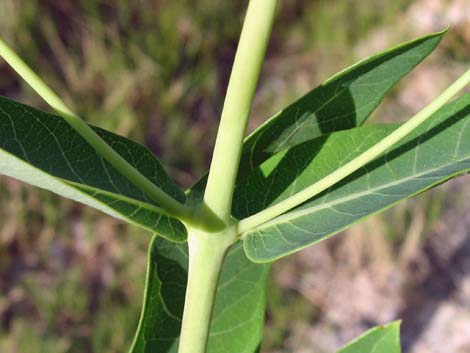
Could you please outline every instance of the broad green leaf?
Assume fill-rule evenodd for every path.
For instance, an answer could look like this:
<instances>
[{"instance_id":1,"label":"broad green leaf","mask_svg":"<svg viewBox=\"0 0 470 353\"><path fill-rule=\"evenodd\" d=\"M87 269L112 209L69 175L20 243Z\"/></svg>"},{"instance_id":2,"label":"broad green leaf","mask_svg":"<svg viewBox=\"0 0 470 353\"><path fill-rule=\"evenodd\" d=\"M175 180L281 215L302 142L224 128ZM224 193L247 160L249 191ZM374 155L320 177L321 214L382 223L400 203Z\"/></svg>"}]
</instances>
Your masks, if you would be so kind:
<instances>
[{"instance_id":1,"label":"broad green leaf","mask_svg":"<svg viewBox=\"0 0 470 353\"><path fill-rule=\"evenodd\" d=\"M373 328L368 331L342 348L336 353L401 353L400 340L400 322L395 322L390 324Z\"/></svg>"},{"instance_id":2,"label":"broad green leaf","mask_svg":"<svg viewBox=\"0 0 470 353\"><path fill-rule=\"evenodd\" d=\"M186 230L183 224L178 220L163 214L159 208L128 180L118 172L90 146L60 117L40 111L0 96L0 173L23 181L86 204L175 241L184 241L186 237ZM184 202L185 196L170 179L159 162L147 148L132 141L98 128L92 128L118 153L152 182L180 202Z\"/></svg>"},{"instance_id":3,"label":"broad green leaf","mask_svg":"<svg viewBox=\"0 0 470 353\"><path fill-rule=\"evenodd\" d=\"M208 344L208 353L228 352L233 353L255 353L260 343L264 321L265 303L265 286L269 266L256 264L247 259L240 244L236 244L229 252L224 264L219 282ZM141 317L136 336L130 353L158 353L177 352L187 277L187 244L177 244L155 237L152 241L149 251L149 260L144 301Z\"/></svg>"},{"instance_id":4,"label":"broad green leaf","mask_svg":"<svg viewBox=\"0 0 470 353\"><path fill-rule=\"evenodd\" d=\"M245 144L242 160L242 170L255 167L275 153L303 142L327 133L351 128L362 125L382 100L388 91L402 78L433 51L445 33L439 32L405 43L361 61L335 75L313 90L278 113L250 135Z\"/></svg>"},{"instance_id":5,"label":"broad green leaf","mask_svg":"<svg viewBox=\"0 0 470 353\"><path fill-rule=\"evenodd\" d=\"M470 96L468 94L442 108L427 121L382 157L370 163L330 189L298 207L244 234L244 248L249 258L257 262L271 261L324 239L338 232L362 219L432 187L450 178L470 171ZM236 217L246 217L301 190L350 160L376 142L399 125L379 125L358 128L321 137L275 155L250 174L235 195Z\"/></svg>"},{"instance_id":6,"label":"broad green leaf","mask_svg":"<svg viewBox=\"0 0 470 353\"><path fill-rule=\"evenodd\" d=\"M265 318L266 281L270 266L265 264L256 264L248 260L243 250L242 244L238 243L230 250L222 271L211 324L207 353L218 353L222 352L239 353L257 353L261 343Z\"/></svg>"},{"instance_id":7,"label":"broad green leaf","mask_svg":"<svg viewBox=\"0 0 470 353\"><path fill-rule=\"evenodd\" d=\"M149 246L148 263L143 305L140 320L130 353L149 353L178 352L178 341L181 325L187 280L188 256L186 244L174 244L154 236Z\"/></svg>"},{"instance_id":8,"label":"broad green leaf","mask_svg":"<svg viewBox=\"0 0 470 353\"><path fill-rule=\"evenodd\" d=\"M422 37L377 54L359 62L333 76L268 120L248 137L245 142L241 159L238 179L242 180L246 174L274 154L282 150L331 132L343 130L362 125L382 100L386 94L394 85L432 52L442 38L445 32L439 32ZM192 189L190 194L192 198L197 198L204 189L206 179L202 178Z\"/></svg>"},{"instance_id":9,"label":"broad green leaf","mask_svg":"<svg viewBox=\"0 0 470 353\"><path fill-rule=\"evenodd\" d=\"M295 146L289 149L279 152L250 173L236 188L234 195L233 215L238 219L243 219L279 202L304 189L328 175L374 145L395 130L398 125L376 125L372 126L359 127L322 136Z\"/></svg>"}]
</instances>

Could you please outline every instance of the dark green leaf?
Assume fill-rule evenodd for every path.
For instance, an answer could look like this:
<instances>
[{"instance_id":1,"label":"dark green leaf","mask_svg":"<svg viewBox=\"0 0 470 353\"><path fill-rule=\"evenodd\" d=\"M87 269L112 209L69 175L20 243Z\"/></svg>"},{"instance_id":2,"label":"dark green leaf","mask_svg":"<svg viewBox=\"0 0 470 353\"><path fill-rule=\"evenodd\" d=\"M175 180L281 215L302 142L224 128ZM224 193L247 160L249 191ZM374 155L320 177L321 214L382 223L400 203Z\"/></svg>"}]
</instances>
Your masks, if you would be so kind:
<instances>
[{"instance_id":1,"label":"dark green leaf","mask_svg":"<svg viewBox=\"0 0 470 353\"><path fill-rule=\"evenodd\" d=\"M219 282L208 344L208 353L218 353L226 351L232 353L254 353L261 342L262 330L264 322L265 300L265 284L269 266L255 264L247 259L240 244L236 244L229 252L225 261ZM150 251L144 305L141 318L131 353L158 353L177 352L187 276L187 244L176 244L155 237L150 246Z\"/></svg>"},{"instance_id":2,"label":"dark green leaf","mask_svg":"<svg viewBox=\"0 0 470 353\"><path fill-rule=\"evenodd\" d=\"M258 262L270 261L315 243L336 233L362 219L432 187L454 176L470 171L470 95L467 94L443 108L381 158L370 163L330 189L300 206L245 234L244 247L249 258ZM363 127L336 133L300 145L272 157L251 173L236 195L236 216L246 216L260 210L266 206L286 198L325 176L385 136L397 126L377 126Z\"/></svg>"},{"instance_id":3,"label":"dark green leaf","mask_svg":"<svg viewBox=\"0 0 470 353\"><path fill-rule=\"evenodd\" d=\"M416 39L370 57L340 72L293 103L271 118L248 137L245 142L240 165L238 180L242 180L246 174L274 154L280 151L328 133L347 129L361 125L370 115L391 88L434 50L445 32L440 32ZM206 179L202 178L192 189L192 198L196 198L204 189Z\"/></svg>"},{"instance_id":4,"label":"dark green leaf","mask_svg":"<svg viewBox=\"0 0 470 353\"><path fill-rule=\"evenodd\" d=\"M118 172L89 145L60 117L46 113L0 96L0 173L23 181L86 204L175 241L184 241L186 237L186 229L181 222L160 212L159 208L128 180ZM98 128L92 128L118 153L152 182L177 200L184 202L185 196L170 179L159 162L147 148L132 141Z\"/></svg>"},{"instance_id":5,"label":"dark green leaf","mask_svg":"<svg viewBox=\"0 0 470 353\"><path fill-rule=\"evenodd\" d=\"M415 40L377 54L354 65L340 72L283 110L256 130L246 141L242 161L242 170L252 169L275 153L327 133L343 130L359 126L367 119L389 90L402 78L434 50L444 33L438 32Z\"/></svg>"},{"instance_id":6,"label":"dark green leaf","mask_svg":"<svg viewBox=\"0 0 470 353\"><path fill-rule=\"evenodd\" d=\"M337 353L401 353L400 340L400 322L396 322L383 326L378 326L371 329L338 351Z\"/></svg>"},{"instance_id":7,"label":"dark green leaf","mask_svg":"<svg viewBox=\"0 0 470 353\"><path fill-rule=\"evenodd\" d=\"M146 282L145 287L143 306L140 320L130 353L149 353L178 352L178 341L181 325L187 280L188 256L186 244L174 244L154 236L149 246L149 251Z\"/></svg>"}]
</instances>

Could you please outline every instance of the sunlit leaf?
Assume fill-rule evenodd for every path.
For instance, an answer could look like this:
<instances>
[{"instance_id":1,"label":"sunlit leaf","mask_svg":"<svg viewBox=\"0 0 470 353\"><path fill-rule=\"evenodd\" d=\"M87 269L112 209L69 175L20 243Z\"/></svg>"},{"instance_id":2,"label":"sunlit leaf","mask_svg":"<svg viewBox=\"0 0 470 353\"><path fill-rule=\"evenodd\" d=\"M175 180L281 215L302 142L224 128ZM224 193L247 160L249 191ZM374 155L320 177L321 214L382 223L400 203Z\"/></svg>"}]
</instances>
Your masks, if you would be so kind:
<instances>
[{"instance_id":1,"label":"sunlit leaf","mask_svg":"<svg viewBox=\"0 0 470 353\"><path fill-rule=\"evenodd\" d=\"M470 170L470 95L467 94L444 107L381 158L368 164L338 184L309 201L245 234L244 246L249 258L258 262L271 261L324 239L336 233L360 220L445 181ZM274 156L251 173L236 195L236 217L244 217L286 198L327 175L390 133L396 126L377 125L358 128L344 132L339 132L310 141Z\"/></svg>"},{"instance_id":2,"label":"sunlit leaf","mask_svg":"<svg viewBox=\"0 0 470 353\"><path fill-rule=\"evenodd\" d=\"M390 89L433 51L445 33L440 32L416 39L379 53L359 62L335 75L307 94L287 107L270 119L247 138L242 159L241 170L252 169L275 153L303 142L328 133L347 129L362 125L379 104Z\"/></svg>"},{"instance_id":3,"label":"sunlit leaf","mask_svg":"<svg viewBox=\"0 0 470 353\"><path fill-rule=\"evenodd\" d=\"M331 132L343 130L362 125L379 104L390 89L433 51L445 33L439 32L407 42L365 59L338 73L296 101L268 120L246 139L243 150L238 177L239 182L253 169L274 154L282 150ZM203 177L192 189L190 194L192 198L198 198L204 189L207 178Z\"/></svg>"},{"instance_id":4,"label":"sunlit leaf","mask_svg":"<svg viewBox=\"0 0 470 353\"><path fill-rule=\"evenodd\" d=\"M400 322L395 322L387 325L374 327L359 337L342 348L336 353L401 353L400 340Z\"/></svg>"}]
</instances>

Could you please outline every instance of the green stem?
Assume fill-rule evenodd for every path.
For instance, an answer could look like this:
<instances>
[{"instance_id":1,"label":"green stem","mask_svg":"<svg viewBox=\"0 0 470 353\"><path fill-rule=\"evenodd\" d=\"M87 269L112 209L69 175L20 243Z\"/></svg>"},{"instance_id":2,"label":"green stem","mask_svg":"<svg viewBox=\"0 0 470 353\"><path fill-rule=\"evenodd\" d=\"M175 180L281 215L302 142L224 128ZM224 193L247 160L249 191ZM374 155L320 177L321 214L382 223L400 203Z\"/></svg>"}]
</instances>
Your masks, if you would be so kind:
<instances>
[{"instance_id":1,"label":"green stem","mask_svg":"<svg viewBox=\"0 0 470 353\"><path fill-rule=\"evenodd\" d=\"M385 138L375 145L351 161L319 181L279 203L260 212L242 220L238 224L237 234L242 234L275 218L319 194L373 160L413 131L430 117L453 97L470 83L470 69L455 82L431 103Z\"/></svg>"},{"instance_id":2,"label":"green stem","mask_svg":"<svg viewBox=\"0 0 470 353\"><path fill-rule=\"evenodd\" d=\"M250 0L240 39L228 87L208 178L207 186L204 197L205 205L223 221L229 222L231 218L231 206L247 122L256 88L271 30L277 4L277 0Z\"/></svg>"},{"instance_id":3,"label":"green stem","mask_svg":"<svg viewBox=\"0 0 470 353\"><path fill-rule=\"evenodd\" d=\"M212 213L226 224L219 233L207 233L188 228L189 263L188 279L180 340L179 353L205 353L218 280L226 252L235 240L235 229L232 225L231 206L247 122L273 22L277 0L250 0L234 63L225 101L204 197L204 202L201 209L202 213Z\"/></svg>"},{"instance_id":4,"label":"green stem","mask_svg":"<svg viewBox=\"0 0 470 353\"><path fill-rule=\"evenodd\" d=\"M218 280L226 252L235 239L235 232L233 227L213 237L213 233L204 233L189 229L188 233L189 260L188 281L187 285L182 325L180 337L180 343L178 353L204 353L206 349L211 319L216 292Z\"/></svg>"},{"instance_id":5,"label":"green stem","mask_svg":"<svg viewBox=\"0 0 470 353\"><path fill-rule=\"evenodd\" d=\"M50 89L18 55L2 40L0 38L0 55L23 79L39 96L57 112L60 114L64 114L68 116L73 116L74 114L58 96Z\"/></svg>"},{"instance_id":6,"label":"green stem","mask_svg":"<svg viewBox=\"0 0 470 353\"><path fill-rule=\"evenodd\" d=\"M59 114L60 114L67 123L106 160L117 170L154 201L173 215L185 220L192 219L192 212L186 207L170 196L150 181L122 157L99 136L94 131L90 126L71 111L66 105L28 66L23 60L0 39L0 55L32 88L42 98Z\"/></svg>"}]
</instances>

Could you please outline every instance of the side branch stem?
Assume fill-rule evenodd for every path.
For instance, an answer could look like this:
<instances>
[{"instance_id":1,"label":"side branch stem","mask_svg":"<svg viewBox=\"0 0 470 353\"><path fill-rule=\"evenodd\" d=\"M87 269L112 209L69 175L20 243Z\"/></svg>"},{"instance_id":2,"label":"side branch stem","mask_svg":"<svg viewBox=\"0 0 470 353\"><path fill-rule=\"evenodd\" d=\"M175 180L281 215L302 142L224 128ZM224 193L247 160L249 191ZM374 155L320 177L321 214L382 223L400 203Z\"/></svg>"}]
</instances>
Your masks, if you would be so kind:
<instances>
[{"instance_id":1,"label":"side branch stem","mask_svg":"<svg viewBox=\"0 0 470 353\"><path fill-rule=\"evenodd\" d=\"M31 87L48 104L86 141L106 160L123 175L127 178L150 198L171 214L185 220L190 219L192 215L191 211L186 207L170 196L149 180L123 158L99 136L92 130L88 124L72 112L67 106L32 70L29 66L0 39L0 55Z\"/></svg>"},{"instance_id":2,"label":"side branch stem","mask_svg":"<svg viewBox=\"0 0 470 353\"><path fill-rule=\"evenodd\" d=\"M242 220L238 224L237 234L242 234L275 218L324 191L379 156L413 131L430 117L470 83L470 69L455 82L431 103L381 141L354 159L327 176L312 185L275 205Z\"/></svg>"}]
</instances>

